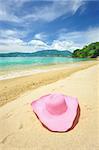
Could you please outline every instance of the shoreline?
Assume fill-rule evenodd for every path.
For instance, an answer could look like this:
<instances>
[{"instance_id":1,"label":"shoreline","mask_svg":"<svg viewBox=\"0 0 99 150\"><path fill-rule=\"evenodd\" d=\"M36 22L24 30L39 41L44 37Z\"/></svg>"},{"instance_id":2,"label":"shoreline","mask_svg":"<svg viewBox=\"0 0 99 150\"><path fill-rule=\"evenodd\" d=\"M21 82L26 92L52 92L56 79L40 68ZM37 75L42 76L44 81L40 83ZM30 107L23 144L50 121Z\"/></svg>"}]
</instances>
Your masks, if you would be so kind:
<instances>
[{"instance_id":1,"label":"shoreline","mask_svg":"<svg viewBox=\"0 0 99 150\"><path fill-rule=\"evenodd\" d=\"M21 95L21 94L26 92L27 91L38 88L38 87L46 85L57 81L61 79L63 79L78 71L89 68L90 67L94 65L98 64L98 61L86 61L82 62L74 63L72 64L59 66L59 65L55 68L54 68L50 66L50 70L48 72L44 72L31 75L27 76L14 78L10 79L2 80L0 82L0 106L1 106L15 99ZM54 69L56 70L53 70Z\"/></svg>"},{"instance_id":2,"label":"shoreline","mask_svg":"<svg viewBox=\"0 0 99 150\"><path fill-rule=\"evenodd\" d=\"M4 68L4 70L0 70L0 81L3 80L11 79L15 78L28 76L36 74L45 72L49 72L50 70L52 71L61 69L65 69L67 67L71 67L71 65L74 66L74 65L78 65L84 62L90 62L88 61L92 62L96 62L98 60L88 60L84 61L75 62L74 64L74 62L66 63L55 64L47 65L42 65L38 66L40 65L34 66L30 66L26 67L26 65L24 68L20 67L20 69L16 67L17 68L10 68L5 70Z\"/></svg>"}]
</instances>

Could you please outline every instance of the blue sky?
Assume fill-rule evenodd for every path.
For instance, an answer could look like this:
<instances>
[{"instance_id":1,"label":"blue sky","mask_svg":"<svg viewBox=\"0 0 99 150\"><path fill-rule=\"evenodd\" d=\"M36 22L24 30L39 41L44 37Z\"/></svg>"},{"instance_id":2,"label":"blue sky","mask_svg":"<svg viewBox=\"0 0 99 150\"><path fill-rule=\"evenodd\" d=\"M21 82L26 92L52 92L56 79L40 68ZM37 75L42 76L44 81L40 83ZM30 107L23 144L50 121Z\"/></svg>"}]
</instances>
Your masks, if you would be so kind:
<instances>
[{"instance_id":1,"label":"blue sky","mask_svg":"<svg viewBox=\"0 0 99 150\"><path fill-rule=\"evenodd\" d=\"M36 51L49 49L68 50L72 51L78 48L82 48L83 46L92 42L94 42L99 41L99 1L97 0L90 1L88 0L82 1L84 0L46 0L39 1L41 0L11 0L3 1L5 0L0 0L0 52L13 52L17 51L20 52L32 52Z\"/></svg>"}]
</instances>

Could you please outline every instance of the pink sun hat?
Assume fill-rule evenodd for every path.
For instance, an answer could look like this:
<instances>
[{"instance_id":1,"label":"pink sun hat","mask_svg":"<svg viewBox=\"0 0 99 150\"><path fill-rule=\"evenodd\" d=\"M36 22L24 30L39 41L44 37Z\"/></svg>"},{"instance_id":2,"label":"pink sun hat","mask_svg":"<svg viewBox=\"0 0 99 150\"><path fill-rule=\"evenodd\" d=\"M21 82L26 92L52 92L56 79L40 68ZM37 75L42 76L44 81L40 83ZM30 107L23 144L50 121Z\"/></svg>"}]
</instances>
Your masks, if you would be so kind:
<instances>
[{"instance_id":1,"label":"pink sun hat","mask_svg":"<svg viewBox=\"0 0 99 150\"><path fill-rule=\"evenodd\" d=\"M74 126L75 122L74 121L78 122L77 118L78 114L78 108L79 106L77 98L72 97L63 95L64 94L50 94L39 98L39 99L32 102L31 104L34 112L37 116L43 125L49 129L49 130L53 131L62 132L70 130Z\"/></svg>"}]
</instances>

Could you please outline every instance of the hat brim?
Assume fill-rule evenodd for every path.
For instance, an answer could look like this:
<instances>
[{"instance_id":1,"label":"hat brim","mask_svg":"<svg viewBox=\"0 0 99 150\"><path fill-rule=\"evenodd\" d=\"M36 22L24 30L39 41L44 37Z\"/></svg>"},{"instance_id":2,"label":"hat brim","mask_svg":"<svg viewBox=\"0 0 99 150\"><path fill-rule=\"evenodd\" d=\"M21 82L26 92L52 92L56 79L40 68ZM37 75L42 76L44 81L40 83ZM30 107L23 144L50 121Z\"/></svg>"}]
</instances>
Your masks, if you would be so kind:
<instances>
[{"instance_id":1,"label":"hat brim","mask_svg":"<svg viewBox=\"0 0 99 150\"><path fill-rule=\"evenodd\" d=\"M33 110L38 117L40 121L41 121L43 125L47 127L49 130L54 131L63 132L69 130L72 126L77 114L78 103L77 99L69 96L65 96L65 100L67 107L66 113L65 111L63 114L58 115L54 115L48 112L46 108L45 102L47 99L47 98L49 95L45 96L44 96L37 100L33 102L32 101L32 106Z\"/></svg>"}]
</instances>

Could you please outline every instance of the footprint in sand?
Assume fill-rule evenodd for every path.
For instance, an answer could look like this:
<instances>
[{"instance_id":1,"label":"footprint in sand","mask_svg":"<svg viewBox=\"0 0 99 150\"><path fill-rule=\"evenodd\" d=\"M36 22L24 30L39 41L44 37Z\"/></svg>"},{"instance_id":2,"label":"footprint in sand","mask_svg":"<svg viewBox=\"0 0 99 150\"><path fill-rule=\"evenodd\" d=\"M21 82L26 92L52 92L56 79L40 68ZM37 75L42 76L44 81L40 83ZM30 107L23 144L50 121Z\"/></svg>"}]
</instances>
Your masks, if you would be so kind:
<instances>
[{"instance_id":1,"label":"footprint in sand","mask_svg":"<svg viewBox=\"0 0 99 150\"><path fill-rule=\"evenodd\" d=\"M10 113L12 114L8 113L5 115L4 114L4 119L7 119L9 118L14 114Z\"/></svg>"},{"instance_id":2,"label":"footprint in sand","mask_svg":"<svg viewBox=\"0 0 99 150\"><path fill-rule=\"evenodd\" d=\"M8 135L1 140L0 142L1 144L5 144L6 140L7 142L8 137L9 137L14 134L10 134Z\"/></svg>"},{"instance_id":3,"label":"footprint in sand","mask_svg":"<svg viewBox=\"0 0 99 150\"><path fill-rule=\"evenodd\" d=\"M92 110L92 108L86 105L85 104L85 108L88 110Z\"/></svg>"},{"instance_id":4,"label":"footprint in sand","mask_svg":"<svg viewBox=\"0 0 99 150\"><path fill-rule=\"evenodd\" d=\"M23 124L20 124L19 129L22 129L23 128Z\"/></svg>"}]
</instances>

